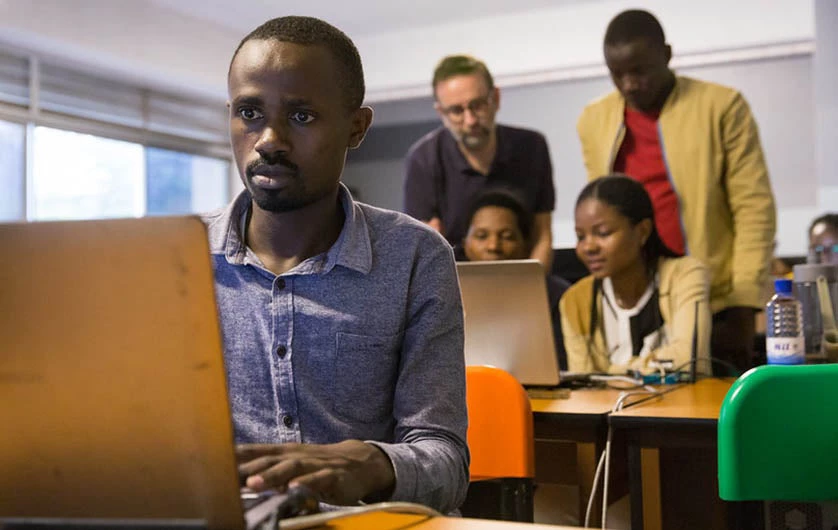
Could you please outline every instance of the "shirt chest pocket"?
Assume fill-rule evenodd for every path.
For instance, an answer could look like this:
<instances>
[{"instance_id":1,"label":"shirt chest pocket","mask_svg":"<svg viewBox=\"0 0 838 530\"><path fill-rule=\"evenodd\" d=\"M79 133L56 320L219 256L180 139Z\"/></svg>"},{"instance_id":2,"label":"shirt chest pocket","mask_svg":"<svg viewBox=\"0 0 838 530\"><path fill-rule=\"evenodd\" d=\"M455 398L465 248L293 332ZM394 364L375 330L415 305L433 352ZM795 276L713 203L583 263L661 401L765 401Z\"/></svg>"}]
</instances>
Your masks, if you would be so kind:
<instances>
[{"instance_id":1,"label":"shirt chest pocket","mask_svg":"<svg viewBox=\"0 0 838 530\"><path fill-rule=\"evenodd\" d=\"M366 423L386 422L392 415L393 406L403 334L387 336L372 336L338 332L336 339L336 355L333 378L334 383L333 392L335 412L346 419Z\"/></svg>"}]
</instances>

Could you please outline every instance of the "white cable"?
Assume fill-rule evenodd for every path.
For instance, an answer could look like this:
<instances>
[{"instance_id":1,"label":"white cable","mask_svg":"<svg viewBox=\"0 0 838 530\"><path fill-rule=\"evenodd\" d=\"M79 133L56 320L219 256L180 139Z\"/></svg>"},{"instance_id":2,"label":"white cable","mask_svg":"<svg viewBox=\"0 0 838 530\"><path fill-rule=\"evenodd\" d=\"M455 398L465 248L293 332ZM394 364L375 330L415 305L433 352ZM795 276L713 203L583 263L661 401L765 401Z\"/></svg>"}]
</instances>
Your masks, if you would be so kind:
<instances>
[{"instance_id":1,"label":"white cable","mask_svg":"<svg viewBox=\"0 0 838 530\"><path fill-rule=\"evenodd\" d=\"M602 530L606 530L608 499L608 489L610 470L610 458L612 435L613 428L609 425L606 446L604 453L605 459L605 472L603 484L602 507L602 513L601 518L602 526Z\"/></svg>"},{"instance_id":2,"label":"white cable","mask_svg":"<svg viewBox=\"0 0 838 530\"><path fill-rule=\"evenodd\" d=\"M603 454L605 463L604 465L605 469L603 483L602 503L601 524L601 529L606 530L608 499L608 491L610 475L610 455L613 429L609 422L606 446ZM635 392L622 392L618 398L611 412L616 412L623 409L626 400L633 395L644 394L649 391L639 391ZM658 392L653 389L653 394Z\"/></svg>"},{"instance_id":3,"label":"white cable","mask_svg":"<svg viewBox=\"0 0 838 530\"><path fill-rule=\"evenodd\" d=\"M593 482L587 505L584 522L584 527L589 527L590 518L593 502L598 486L599 479L603 466L605 457L605 453L602 453L599 460L595 473Z\"/></svg>"},{"instance_id":4,"label":"white cable","mask_svg":"<svg viewBox=\"0 0 838 530\"><path fill-rule=\"evenodd\" d=\"M602 528L605 529L607 512L607 495L610 471L610 458L612 435L613 431L610 425L609 426L605 450L601 455L596 469L592 486L587 505L584 522L584 527L589 528L590 518L594 498L596 494L599 484L599 479L604 466L603 494L602 509ZM644 385L642 389L629 392L621 392L611 410L612 413L622 410L626 405L628 398L635 396L660 396L665 393L658 390L648 385Z\"/></svg>"},{"instance_id":5,"label":"white cable","mask_svg":"<svg viewBox=\"0 0 838 530\"><path fill-rule=\"evenodd\" d=\"M643 385L642 381L628 376L618 375L602 375L592 374L590 377L590 381L595 382L600 382L606 384L606 386L620 390L628 390L641 387ZM622 386L615 385L614 383L621 383Z\"/></svg>"},{"instance_id":6,"label":"white cable","mask_svg":"<svg viewBox=\"0 0 838 530\"><path fill-rule=\"evenodd\" d=\"M277 528L281 530L301 530L321 526L328 522L339 518L373 512L391 512L424 515L431 517L441 517L442 514L426 506L414 503L402 502L384 502L368 505L343 509L336 511L307 515L279 521Z\"/></svg>"}]
</instances>

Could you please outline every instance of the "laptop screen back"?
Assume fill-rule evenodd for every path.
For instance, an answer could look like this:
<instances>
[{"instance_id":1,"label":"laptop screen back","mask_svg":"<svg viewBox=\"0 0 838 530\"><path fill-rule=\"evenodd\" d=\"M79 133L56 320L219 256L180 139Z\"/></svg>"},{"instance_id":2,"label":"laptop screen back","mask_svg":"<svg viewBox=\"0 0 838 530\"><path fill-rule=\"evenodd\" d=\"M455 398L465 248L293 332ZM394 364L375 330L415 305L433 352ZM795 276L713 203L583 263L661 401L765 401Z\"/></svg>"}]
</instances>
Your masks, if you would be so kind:
<instances>
[{"instance_id":1,"label":"laptop screen back","mask_svg":"<svg viewBox=\"0 0 838 530\"><path fill-rule=\"evenodd\" d=\"M0 439L0 518L65 518L143 520L204 520L210 528L240 528L244 526L233 447L233 439L206 231L200 220L192 217L0 225L0 244L5 256L0 262L0 419L4 432Z\"/></svg>"},{"instance_id":2,"label":"laptop screen back","mask_svg":"<svg viewBox=\"0 0 838 530\"><path fill-rule=\"evenodd\" d=\"M510 260L486 262L457 262L465 316L465 357L467 365L492 365L508 371L524 385L539 386L556 386L559 382L559 373L544 272L537 260Z\"/></svg>"}]
</instances>

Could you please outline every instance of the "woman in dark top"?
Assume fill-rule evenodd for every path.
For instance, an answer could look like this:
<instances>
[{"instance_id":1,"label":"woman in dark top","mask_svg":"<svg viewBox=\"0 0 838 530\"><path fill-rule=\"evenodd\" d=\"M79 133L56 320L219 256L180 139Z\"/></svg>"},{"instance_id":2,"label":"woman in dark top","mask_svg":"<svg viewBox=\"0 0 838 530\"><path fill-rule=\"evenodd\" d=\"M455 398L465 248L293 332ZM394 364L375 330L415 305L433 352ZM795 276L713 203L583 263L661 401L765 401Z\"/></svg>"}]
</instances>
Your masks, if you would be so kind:
<instances>
[{"instance_id":1,"label":"woman in dark top","mask_svg":"<svg viewBox=\"0 0 838 530\"><path fill-rule=\"evenodd\" d=\"M486 261L526 259L530 256L533 218L527 211L522 202L513 192L502 189L490 189L478 196L469 211L469 228L461 246L455 247L455 255L459 261ZM570 285L566 280L548 273L546 279L556 350L561 371L567 369L567 360L561 328L561 320L559 312L559 300Z\"/></svg>"}]
</instances>

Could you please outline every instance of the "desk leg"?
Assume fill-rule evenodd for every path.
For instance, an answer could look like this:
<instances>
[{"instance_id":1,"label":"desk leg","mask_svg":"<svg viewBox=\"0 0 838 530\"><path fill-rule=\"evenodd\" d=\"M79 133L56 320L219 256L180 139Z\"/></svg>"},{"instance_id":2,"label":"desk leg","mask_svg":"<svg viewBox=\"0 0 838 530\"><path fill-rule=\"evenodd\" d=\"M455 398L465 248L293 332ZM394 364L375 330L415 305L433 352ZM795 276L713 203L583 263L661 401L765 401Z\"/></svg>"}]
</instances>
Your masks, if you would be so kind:
<instances>
[{"instance_id":1,"label":"desk leg","mask_svg":"<svg viewBox=\"0 0 838 530\"><path fill-rule=\"evenodd\" d=\"M628 444L628 467L630 490L631 530L662 530L660 469L659 450L651 448L642 448L634 444Z\"/></svg>"},{"instance_id":2,"label":"desk leg","mask_svg":"<svg viewBox=\"0 0 838 530\"><path fill-rule=\"evenodd\" d=\"M597 447L596 443L577 443L576 447L577 455L577 483L579 486L579 522L580 526L584 524L586 511L588 502L592 489L595 472L599 457L602 451L602 447ZM594 499L592 510L590 524L594 526L601 526L601 505L602 497L600 489Z\"/></svg>"},{"instance_id":3,"label":"desk leg","mask_svg":"<svg viewBox=\"0 0 838 530\"><path fill-rule=\"evenodd\" d=\"M643 521L644 515L643 511L642 470L641 451L640 447L634 444L629 444L628 449L628 463L629 471L630 495L631 530L643 530Z\"/></svg>"},{"instance_id":4,"label":"desk leg","mask_svg":"<svg viewBox=\"0 0 838 530\"><path fill-rule=\"evenodd\" d=\"M672 449L642 448L636 444L630 444L628 448L631 512L631 530L660 530L664 528L708 528L721 529L729 527L726 503L719 500L716 482L715 450L711 448Z\"/></svg>"},{"instance_id":5,"label":"desk leg","mask_svg":"<svg viewBox=\"0 0 838 530\"><path fill-rule=\"evenodd\" d=\"M729 522L729 509L731 505L721 500L718 495L717 462L717 452L715 447L663 447L659 449L661 496L660 511L662 520L666 528L676 530L680 529L689 530L698 528L727 529Z\"/></svg>"},{"instance_id":6,"label":"desk leg","mask_svg":"<svg viewBox=\"0 0 838 530\"><path fill-rule=\"evenodd\" d=\"M659 450L652 448L640 448L642 495L642 503L643 525L644 530L662 530L661 497L660 468Z\"/></svg>"},{"instance_id":7,"label":"desk leg","mask_svg":"<svg viewBox=\"0 0 838 530\"><path fill-rule=\"evenodd\" d=\"M537 438L535 446L536 468L536 482L542 484L553 484L572 485L578 488L578 525L583 525L588 499L591 493L598 460L604 449L604 435L601 441L576 442ZM623 437L616 436L612 445L611 480L609 498L613 501L627 494L625 459L624 452L625 445ZM590 525L601 526L601 489L595 496Z\"/></svg>"}]
</instances>

